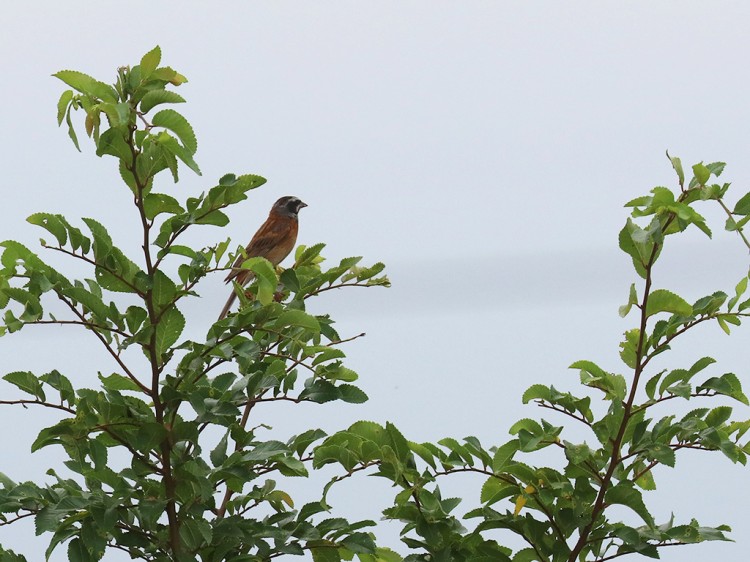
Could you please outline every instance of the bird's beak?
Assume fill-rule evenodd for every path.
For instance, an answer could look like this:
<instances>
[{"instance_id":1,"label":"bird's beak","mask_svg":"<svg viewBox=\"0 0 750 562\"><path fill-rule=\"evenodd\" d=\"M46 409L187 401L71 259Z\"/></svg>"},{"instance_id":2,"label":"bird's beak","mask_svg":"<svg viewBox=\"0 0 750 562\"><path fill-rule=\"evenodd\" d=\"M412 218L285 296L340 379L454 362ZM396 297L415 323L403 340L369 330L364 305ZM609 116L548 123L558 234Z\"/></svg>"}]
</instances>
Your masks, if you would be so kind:
<instances>
[{"instance_id":1,"label":"bird's beak","mask_svg":"<svg viewBox=\"0 0 750 562\"><path fill-rule=\"evenodd\" d=\"M301 201L300 202L299 207L300 209L308 206L307 204Z\"/></svg>"}]
</instances>

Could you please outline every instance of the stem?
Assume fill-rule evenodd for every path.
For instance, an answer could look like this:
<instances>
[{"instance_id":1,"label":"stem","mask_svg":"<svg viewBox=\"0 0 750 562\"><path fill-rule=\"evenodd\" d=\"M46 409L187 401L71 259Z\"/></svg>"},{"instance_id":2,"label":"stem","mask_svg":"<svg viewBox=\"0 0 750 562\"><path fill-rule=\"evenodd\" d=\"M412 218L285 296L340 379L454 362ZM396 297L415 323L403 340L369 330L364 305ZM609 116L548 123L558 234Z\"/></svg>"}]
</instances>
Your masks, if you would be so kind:
<instances>
[{"instance_id":1,"label":"stem","mask_svg":"<svg viewBox=\"0 0 750 562\"><path fill-rule=\"evenodd\" d=\"M592 511L589 523L580 531L579 538L568 558L568 562L575 562L586 544L595 523L606 507L605 496L610 486L616 467L621 463L620 452L625 432L630 421L639 381L645 366L644 356L646 341L646 332L648 316L646 312L652 284L652 267L659 250L659 244L655 243L651 255L645 267L646 277L642 300L639 307L641 316L640 323L639 339L636 354L637 360L630 391L628 398L624 406L623 417L616 436L612 444L612 454L607 470L602 480ZM672 218L669 218L663 230L665 230Z\"/></svg>"},{"instance_id":2,"label":"stem","mask_svg":"<svg viewBox=\"0 0 750 562\"><path fill-rule=\"evenodd\" d=\"M733 214L728 208L725 204L722 199L717 199L717 201L722 208L730 219L734 220ZM736 231L739 235L743 241L746 246L750 249L750 243L743 233L742 228L737 228Z\"/></svg>"},{"instance_id":3,"label":"stem","mask_svg":"<svg viewBox=\"0 0 750 562\"><path fill-rule=\"evenodd\" d=\"M32 400L21 399L17 400L0 400L0 405L20 405L24 406L24 408L28 405L37 405L49 408L56 409L63 411L72 415L76 415L76 410L65 406L41 401L37 400Z\"/></svg>"},{"instance_id":4,"label":"stem","mask_svg":"<svg viewBox=\"0 0 750 562\"><path fill-rule=\"evenodd\" d=\"M128 378L130 379L140 388L146 393L149 393L149 389L137 378L123 361L118 353L114 350L101 333L96 330L91 330L93 332L108 352L118 364ZM71 310L80 320L83 324L87 322L83 314L67 299L58 293L58 296Z\"/></svg>"},{"instance_id":5,"label":"stem","mask_svg":"<svg viewBox=\"0 0 750 562\"><path fill-rule=\"evenodd\" d=\"M226 512L227 505L233 494L233 491L227 486L224 496L216 514L218 518L223 518ZM256 402L254 401L248 401L245 406L240 422L240 426L243 430L245 428L249 419L249 416ZM235 441L235 452L238 452L241 448L239 442ZM267 391L263 391L257 398L261 398Z\"/></svg>"},{"instance_id":6,"label":"stem","mask_svg":"<svg viewBox=\"0 0 750 562\"><path fill-rule=\"evenodd\" d=\"M167 436L159 445L162 467L161 471L166 499L166 509L169 531L169 542L172 553L179 559L182 551L179 529L180 524L176 504L176 483L172 472L171 461L172 446L169 439L170 430L167 426ZM137 125L133 122L129 127L129 135L127 142L131 152L131 163L128 169L133 175L135 186L134 202L139 212L143 234L142 247L148 279L153 279L156 268L152 260L150 245L150 234L151 224L146 215L144 203L144 194L150 178L139 178L137 163L140 152L136 145L135 136ZM145 348L151 368L151 382L149 393L153 401L155 418L158 424L164 424L165 406L160 399L159 382L162 369L156 341L156 328L160 320L154 305L153 289L149 288L142 296L147 310L149 322L153 329L148 343Z\"/></svg>"}]
</instances>

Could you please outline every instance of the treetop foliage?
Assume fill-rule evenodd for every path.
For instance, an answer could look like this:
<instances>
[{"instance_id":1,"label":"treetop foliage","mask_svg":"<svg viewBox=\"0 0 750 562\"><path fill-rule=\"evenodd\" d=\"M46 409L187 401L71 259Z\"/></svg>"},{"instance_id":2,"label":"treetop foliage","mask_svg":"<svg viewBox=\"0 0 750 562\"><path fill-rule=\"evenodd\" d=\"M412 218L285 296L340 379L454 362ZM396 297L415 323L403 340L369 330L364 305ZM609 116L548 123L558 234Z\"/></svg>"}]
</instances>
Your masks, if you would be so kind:
<instances>
[{"instance_id":1,"label":"treetop foliage","mask_svg":"<svg viewBox=\"0 0 750 562\"><path fill-rule=\"evenodd\" d=\"M670 288L654 287L654 272L671 239L693 226L710 237L712 229L697 208L717 203L727 215L725 226L750 248L742 229L750 219L750 192L731 205L725 200L731 184L718 182L724 163L694 164L689 180L679 159L667 155L678 177L675 188L658 187L626 204L631 214L619 235L619 245L632 262L636 278L619 313L633 322L620 343L621 366L604 367L585 359L571 364L580 386L532 384L521 399L549 411L552 420L523 418L510 426L510 439L488 447L472 436L425 443L411 440L392 423L359 422L330 435L313 426L296 435L269 438L258 403L362 403L368 396L357 386L358 374L344 365L344 344L362 335L340 335L331 316L308 313L307 300L336 288L389 286L382 262L364 266L356 256L324 268L323 243L296 249L294 265L280 273L265 258L248 258L242 265L255 273L255 281L238 291L240 310L205 327L204 338L186 339L184 303L197 296L211 273L228 270L241 251L226 240L197 248L183 243L183 233L198 226L225 227L230 220L224 211L266 183L260 175L228 173L203 194L174 197L158 190L155 180L161 173L178 182L182 166L199 174L196 136L185 116L166 106L186 101L172 90L187 79L162 63L158 46L133 66L119 68L113 86L71 69L54 74L69 87L60 97L57 116L80 151L73 114L83 111L85 132L101 155L115 158L120 180L132 195L141 253L129 256L115 244L105 225L90 217L74 221L53 212L38 212L27 219L47 232L41 249L84 263L91 276L72 280L19 241L1 242L0 307L4 311L0 334L10 334L31 326L62 325L96 339L112 359L95 380L74 380L57 370L41 374L17 370L2 377L18 395L0 404L45 407L60 413L60 421L40 431L30 450L61 446L67 457L64 467L49 468L47 483L18 482L0 473L0 528L33 517L37 534L51 534L46 558L63 543L72 562L102 561L112 549L147 561L262 561L309 552L316 562L376 562L603 561L631 554L657 558L661 547L727 539L728 525L705 526L694 519L656 521L647 501L660 473L676 467L680 451L694 450L723 455L735 463L747 463L749 420L737 419L730 403L749 405L738 375L717 371L718 361L708 355L656 373L651 362L684 334L715 323L728 335L748 316L747 275L727 291L712 291L692 304ZM342 480L368 474L384 478L393 485L393 503L381 515L402 523L403 555L381 545L374 520L350 521L336 515L328 492ZM334 467L338 473L321 488L318 500L301 505L283 488L289 478L310 478L322 467ZM461 472L477 476L477 493L468 509L457 510L463 499L442 497L440 482ZM547 447L560 452L556 466L535 466L533 453ZM585 441L567 439L564 421L581 427L588 436ZM0 560L23 561L26 557L0 547ZM521 538L524 547L506 546L507 533ZM623 520L612 506L627 507L633 516ZM680 414L678 404L687 401L691 408Z\"/></svg>"}]
</instances>

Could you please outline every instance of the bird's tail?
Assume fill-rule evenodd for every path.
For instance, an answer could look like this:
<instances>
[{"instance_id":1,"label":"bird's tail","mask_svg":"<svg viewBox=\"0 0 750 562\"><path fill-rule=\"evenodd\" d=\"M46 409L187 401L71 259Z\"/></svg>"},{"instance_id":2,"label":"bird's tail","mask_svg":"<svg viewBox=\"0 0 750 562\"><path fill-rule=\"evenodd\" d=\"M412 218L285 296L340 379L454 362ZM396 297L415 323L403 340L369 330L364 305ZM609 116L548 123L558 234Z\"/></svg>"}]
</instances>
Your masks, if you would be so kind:
<instances>
[{"instance_id":1,"label":"bird's tail","mask_svg":"<svg viewBox=\"0 0 750 562\"><path fill-rule=\"evenodd\" d=\"M226 317L229 311L237 297L237 296L234 290L232 290L227 301L218 318L219 321Z\"/></svg>"}]
</instances>

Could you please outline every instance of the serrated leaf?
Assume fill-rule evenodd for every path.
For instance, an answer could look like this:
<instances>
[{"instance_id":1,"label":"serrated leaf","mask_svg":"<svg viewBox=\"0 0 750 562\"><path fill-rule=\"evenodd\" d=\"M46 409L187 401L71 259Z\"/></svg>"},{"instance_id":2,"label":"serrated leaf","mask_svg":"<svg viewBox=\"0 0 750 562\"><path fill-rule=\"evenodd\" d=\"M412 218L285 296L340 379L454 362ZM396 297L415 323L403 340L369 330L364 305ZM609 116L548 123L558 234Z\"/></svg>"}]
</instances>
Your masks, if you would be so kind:
<instances>
[{"instance_id":1,"label":"serrated leaf","mask_svg":"<svg viewBox=\"0 0 750 562\"><path fill-rule=\"evenodd\" d=\"M620 317L626 317L633 305L637 304L638 300L637 298L636 287L634 283L632 283L629 292L629 298L627 303L619 308L619 313Z\"/></svg>"},{"instance_id":2,"label":"serrated leaf","mask_svg":"<svg viewBox=\"0 0 750 562\"><path fill-rule=\"evenodd\" d=\"M276 322L276 327L298 326L312 331L318 333L320 332L320 326L318 320L313 316L301 310L287 309L280 315Z\"/></svg>"},{"instance_id":3,"label":"serrated leaf","mask_svg":"<svg viewBox=\"0 0 750 562\"><path fill-rule=\"evenodd\" d=\"M152 220L157 216L162 213L176 214L185 212L183 208L176 199L168 195L161 193L149 193L144 199L143 204L146 217L150 220Z\"/></svg>"},{"instance_id":4,"label":"serrated leaf","mask_svg":"<svg viewBox=\"0 0 750 562\"><path fill-rule=\"evenodd\" d=\"M225 433L217 445L210 453L210 459L212 463L215 467L219 467L227 458L228 434Z\"/></svg>"},{"instance_id":5,"label":"serrated leaf","mask_svg":"<svg viewBox=\"0 0 750 562\"><path fill-rule=\"evenodd\" d=\"M739 199L735 205L733 212L734 214L743 215L750 215L750 192L748 192Z\"/></svg>"},{"instance_id":6,"label":"serrated leaf","mask_svg":"<svg viewBox=\"0 0 750 562\"><path fill-rule=\"evenodd\" d=\"M671 157L667 150L667 156L671 163L673 168L678 176L680 186L684 186L684 173L681 161L679 157Z\"/></svg>"},{"instance_id":7,"label":"serrated leaf","mask_svg":"<svg viewBox=\"0 0 750 562\"><path fill-rule=\"evenodd\" d=\"M125 376L115 373L108 376L104 376L99 373L98 377L105 389L120 391L133 391L140 392L141 388L131 379Z\"/></svg>"},{"instance_id":8,"label":"serrated leaf","mask_svg":"<svg viewBox=\"0 0 750 562\"><path fill-rule=\"evenodd\" d=\"M177 141L177 139L168 134L166 131L162 131L155 137L155 141L170 153L178 158L186 165L198 175L201 175L200 168L193 158L193 153Z\"/></svg>"},{"instance_id":9,"label":"serrated leaf","mask_svg":"<svg viewBox=\"0 0 750 562\"><path fill-rule=\"evenodd\" d=\"M174 345L180 336L185 326L185 320L183 314L174 306L167 309L163 314L156 328L156 351L159 356L163 355L172 345Z\"/></svg>"},{"instance_id":10,"label":"serrated leaf","mask_svg":"<svg viewBox=\"0 0 750 562\"><path fill-rule=\"evenodd\" d=\"M28 223L40 226L55 236L60 246L66 245L67 239L67 230L59 215L47 213L34 213L26 219Z\"/></svg>"},{"instance_id":11,"label":"serrated leaf","mask_svg":"<svg viewBox=\"0 0 750 562\"><path fill-rule=\"evenodd\" d=\"M125 139L123 131L118 128L110 128L100 135L97 144L96 156L110 155L119 159L129 165L132 161L132 153Z\"/></svg>"},{"instance_id":12,"label":"serrated leaf","mask_svg":"<svg viewBox=\"0 0 750 562\"><path fill-rule=\"evenodd\" d=\"M158 45L143 56L140 62L141 80L146 81L158 66L161 60L161 50Z\"/></svg>"},{"instance_id":13,"label":"serrated leaf","mask_svg":"<svg viewBox=\"0 0 750 562\"><path fill-rule=\"evenodd\" d=\"M112 87L85 74L77 71L67 70L63 70L52 75L61 80L76 90L80 92L108 102L117 102L117 92Z\"/></svg>"},{"instance_id":14,"label":"serrated leaf","mask_svg":"<svg viewBox=\"0 0 750 562\"><path fill-rule=\"evenodd\" d=\"M72 101L74 94L72 90L65 90L61 95L58 102L57 109L57 114L58 126L60 126L66 115L71 101Z\"/></svg>"},{"instance_id":15,"label":"serrated leaf","mask_svg":"<svg viewBox=\"0 0 750 562\"><path fill-rule=\"evenodd\" d=\"M3 376L3 380L17 387L22 391L33 396L41 401L45 401L46 397L41 383L33 373L26 371L15 371Z\"/></svg>"},{"instance_id":16,"label":"serrated leaf","mask_svg":"<svg viewBox=\"0 0 750 562\"><path fill-rule=\"evenodd\" d=\"M535 384L530 387L526 390L522 396L522 403L526 404L532 400L537 400L537 399L550 401L550 391L549 387L541 384Z\"/></svg>"},{"instance_id":17,"label":"serrated leaf","mask_svg":"<svg viewBox=\"0 0 750 562\"><path fill-rule=\"evenodd\" d=\"M676 459L674 450L667 445L662 443L656 443L649 447L646 452L646 457L650 460L654 460L671 467L674 467Z\"/></svg>"},{"instance_id":18,"label":"serrated leaf","mask_svg":"<svg viewBox=\"0 0 750 562\"><path fill-rule=\"evenodd\" d=\"M168 103L184 103L185 99L177 93L166 90L151 90L144 95L140 103L140 109L143 113L147 113L157 105Z\"/></svg>"},{"instance_id":19,"label":"serrated leaf","mask_svg":"<svg viewBox=\"0 0 750 562\"><path fill-rule=\"evenodd\" d=\"M154 273L152 291L153 302L159 309L173 302L177 293L177 288L174 282L161 270L156 270Z\"/></svg>"},{"instance_id":20,"label":"serrated leaf","mask_svg":"<svg viewBox=\"0 0 750 562\"><path fill-rule=\"evenodd\" d=\"M652 516L644 504L641 493L626 482L622 482L609 489L606 493L605 497L608 504L618 504L623 505L631 509L639 515L646 523L650 527L654 527L654 521Z\"/></svg>"},{"instance_id":21,"label":"serrated leaf","mask_svg":"<svg viewBox=\"0 0 750 562\"><path fill-rule=\"evenodd\" d=\"M185 117L176 111L171 109L164 109L155 114L152 118L152 125L165 128L173 132L180 140L185 148L191 155L195 153L197 149L197 142L193 128L185 118Z\"/></svg>"},{"instance_id":22,"label":"serrated leaf","mask_svg":"<svg viewBox=\"0 0 750 562\"><path fill-rule=\"evenodd\" d=\"M700 185L705 185L710 177L711 173L709 169L702 163L699 163L692 166L693 171L696 179Z\"/></svg>"},{"instance_id":23,"label":"serrated leaf","mask_svg":"<svg viewBox=\"0 0 750 562\"><path fill-rule=\"evenodd\" d=\"M492 467L493 472L498 473L503 472L508 465L512 460L514 455L519 449L519 443L517 439L514 439L498 447L493 456Z\"/></svg>"},{"instance_id":24,"label":"serrated leaf","mask_svg":"<svg viewBox=\"0 0 750 562\"><path fill-rule=\"evenodd\" d=\"M274 267L268 260L262 257L253 257L244 261L241 266L244 269L248 269L254 272L258 281L258 301L265 305L269 304L273 301L273 297L278 283L278 278Z\"/></svg>"},{"instance_id":25,"label":"serrated leaf","mask_svg":"<svg viewBox=\"0 0 750 562\"><path fill-rule=\"evenodd\" d=\"M359 404L366 402L368 398L367 394L358 387L348 384L342 384L337 387L341 400L348 403Z\"/></svg>"},{"instance_id":26,"label":"serrated leaf","mask_svg":"<svg viewBox=\"0 0 750 562\"><path fill-rule=\"evenodd\" d=\"M651 292L648 296L648 300L646 306L646 315L651 316L663 312L668 312L684 316L688 316L692 314L693 310L692 306L679 296L665 289L658 289Z\"/></svg>"},{"instance_id":27,"label":"serrated leaf","mask_svg":"<svg viewBox=\"0 0 750 562\"><path fill-rule=\"evenodd\" d=\"M722 425L730 419L733 409L729 406L720 406L711 410L708 414L705 419L707 425L714 427L718 427Z\"/></svg>"}]
</instances>

